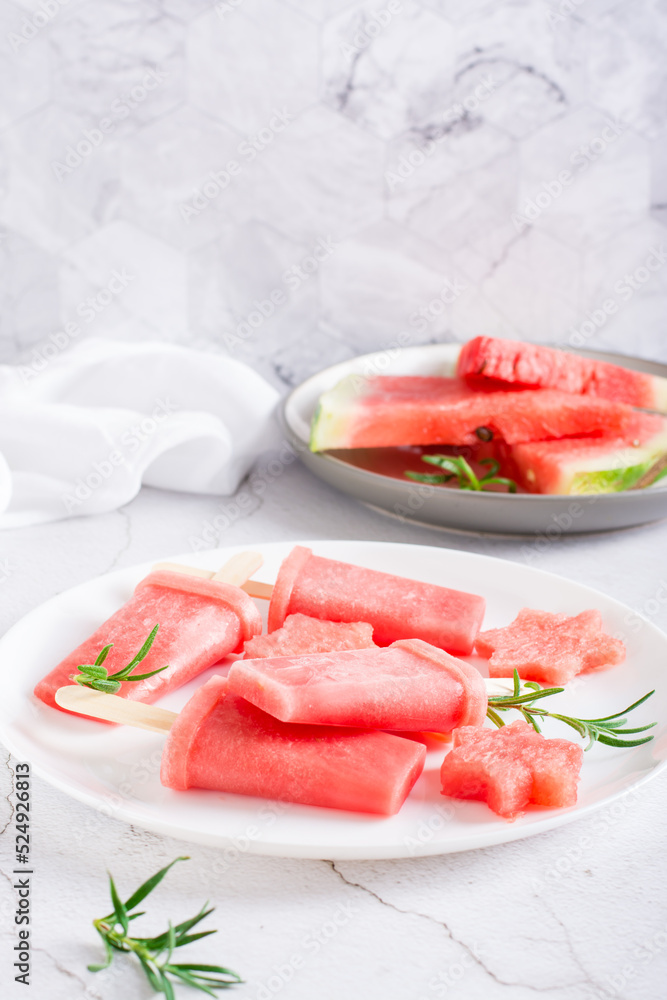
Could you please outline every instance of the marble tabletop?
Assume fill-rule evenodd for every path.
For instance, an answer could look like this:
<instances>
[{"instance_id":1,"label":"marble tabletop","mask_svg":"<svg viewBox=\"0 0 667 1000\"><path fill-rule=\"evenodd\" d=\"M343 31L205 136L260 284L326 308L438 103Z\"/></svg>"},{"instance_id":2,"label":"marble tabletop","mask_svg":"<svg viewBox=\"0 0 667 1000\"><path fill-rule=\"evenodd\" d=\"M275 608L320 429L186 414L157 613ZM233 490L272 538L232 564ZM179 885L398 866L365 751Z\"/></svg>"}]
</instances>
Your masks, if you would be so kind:
<instances>
[{"instance_id":1,"label":"marble tabletop","mask_svg":"<svg viewBox=\"0 0 667 1000\"><path fill-rule=\"evenodd\" d=\"M122 892L129 893L148 874L184 853L192 860L177 867L157 891L152 912L157 921L186 918L208 898L217 909L209 924L220 932L191 948L199 960L227 964L247 980L233 992L241 1000L309 1000L347 996L369 1000L434 1000L445 995L475 1000L525 999L540 994L559 1000L617 997L627 1000L662 1000L667 966L667 901L664 856L667 774L613 806L555 831L507 845L442 857L374 862L339 862L258 857L242 852L221 866L217 850L157 835L100 814L36 778L33 784L33 995L45 1000L140 1000L152 994L141 972L126 958L117 959L112 971L91 974L85 966L100 959L101 948L90 921L107 909L106 868L112 871ZM114 513L3 533L0 543L3 573L0 625L3 631L45 599L96 574L184 551L230 500L144 489L130 505ZM527 558L520 539L437 532L385 519L319 482L295 463L213 540L211 547L317 537L384 540L445 546L521 561ZM539 566L598 588L667 628L663 557L667 522L607 534L562 538L539 556ZM11 999L27 994L12 978L16 894L13 887L12 760L5 752L0 769L0 913L0 977Z\"/></svg>"}]
</instances>

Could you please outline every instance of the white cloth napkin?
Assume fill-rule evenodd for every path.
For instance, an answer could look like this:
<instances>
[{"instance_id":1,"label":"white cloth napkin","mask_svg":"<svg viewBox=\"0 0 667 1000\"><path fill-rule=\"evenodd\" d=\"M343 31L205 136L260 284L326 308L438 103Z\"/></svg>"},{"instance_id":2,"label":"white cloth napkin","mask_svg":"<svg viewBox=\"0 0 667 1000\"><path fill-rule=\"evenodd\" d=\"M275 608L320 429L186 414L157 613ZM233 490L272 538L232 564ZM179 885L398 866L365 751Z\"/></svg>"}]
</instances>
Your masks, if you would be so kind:
<instances>
[{"instance_id":1,"label":"white cloth napkin","mask_svg":"<svg viewBox=\"0 0 667 1000\"><path fill-rule=\"evenodd\" d=\"M222 356L154 342L133 343L89 339L47 360L16 366L0 366L0 528L23 526L113 510L133 499L143 484L161 488L208 494L233 494L261 452L278 442L273 414L280 394L244 363Z\"/></svg>"}]
</instances>

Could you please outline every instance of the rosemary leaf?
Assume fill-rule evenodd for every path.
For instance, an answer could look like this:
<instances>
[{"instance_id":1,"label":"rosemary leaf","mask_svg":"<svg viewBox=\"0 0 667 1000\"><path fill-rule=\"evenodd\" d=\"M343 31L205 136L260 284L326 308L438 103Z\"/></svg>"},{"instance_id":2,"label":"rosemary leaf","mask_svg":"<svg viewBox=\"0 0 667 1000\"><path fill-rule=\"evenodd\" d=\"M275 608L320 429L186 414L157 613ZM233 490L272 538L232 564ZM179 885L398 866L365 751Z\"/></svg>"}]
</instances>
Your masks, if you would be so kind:
<instances>
[{"instance_id":1,"label":"rosemary leaf","mask_svg":"<svg viewBox=\"0 0 667 1000\"><path fill-rule=\"evenodd\" d=\"M105 645L98 655L95 662L95 666L101 666L107 658L109 651L113 648L113 643Z\"/></svg>"},{"instance_id":2,"label":"rosemary leaf","mask_svg":"<svg viewBox=\"0 0 667 1000\"><path fill-rule=\"evenodd\" d=\"M546 697L563 692L564 688L552 688L542 689L534 682L525 682L524 687L531 688L530 692L521 694L521 688L518 673L515 669L513 679L513 694L489 697L487 705L487 716L497 727L504 724L499 713L514 709L540 733L539 719L547 717L558 720L576 731L580 737L589 740L585 750L590 749L596 741L609 746L628 748L639 746L652 740L653 736L632 740L619 740L619 736L633 735L644 732L654 727L656 722L633 728L625 728L628 714L651 697L654 691L648 693L623 710L608 716L594 719L583 719L551 712L535 703Z\"/></svg>"},{"instance_id":3,"label":"rosemary leaf","mask_svg":"<svg viewBox=\"0 0 667 1000\"><path fill-rule=\"evenodd\" d=\"M150 894L162 880L169 871L177 862L189 860L189 856L179 856L143 883L126 901L125 906L127 910L131 910Z\"/></svg>"},{"instance_id":4,"label":"rosemary leaf","mask_svg":"<svg viewBox=\"0 0 667 1000\"><path fill-rule=\"evenodd\" d=\"M93 925L102 938L106 954L106 962L87 966L92 973L110 967L115 950L135 954L153 990L164 995L167 1000L176 1000L172 979L212 996L216 996L213 990L226 989L243 981L236 973L222 966L197 963L171 963L171 956L174 950L215 933L215 929L191 934L187 932L214 911L206 902L194 916L174 926L170 920L166 932L151 938L129 936L129 923L142 915L145 911L129 912L153 891L176 862L189 859L181 855L149 878L122 903L113 879L109 873L109 885L113 911L105 917L94 920ZM164 952L166 957L160 960Z\"/></svg>"},{"instance_id":5,"label":"rosemary leaf","mask_svg":"<svg viewBox=\"0 0 667 1000\"><path fill-rule=\"evenodd\" d=\"M130 675L132 670L146 657L152 645L159 628L157 623L153 628L139 651L125 667L113 674L109 675L107 669L102 666L113 644L108 644L103 647L94 664L84 664L77 667L80 673L71 675L70 679L80 685L106 693L114 694L118 692L123 681L135 682L145 679L168 669L168 665L164 666L143 674L134 674Z\"/></svg>"},{"instance_id":6,"label":"rosemary leaf","mask_svg":"<svg viewBox=\"0 0 667 1000\"><path fill-rule=\"evenodd\" d=\"M473 491L483 491L493 485L502 485L507 487L509 493L517 493L517 485L512 479L496 476L501 466L494 458L481 459L479 463L489 467L489 471L481 478L477 476L471 466L463 456L429 455L421 455L422 461L445 470L442 475L419 473L407 469L404 473L406 477L430 485L444 485L456 477L459 489Z\"/></svg>"},{"instance_id":7,"label":"rosemary leaf","mask_svg":"<svg viewBox=\"0 0 667 1000\"><path fill-rule=\"evenodd\" d=\"M129 927L128 917L126 908L118 896L113 877L109 874L110 893L113 905L117 923L121 925L125 934L127 934Z\"/></svg>"}]
</instances>

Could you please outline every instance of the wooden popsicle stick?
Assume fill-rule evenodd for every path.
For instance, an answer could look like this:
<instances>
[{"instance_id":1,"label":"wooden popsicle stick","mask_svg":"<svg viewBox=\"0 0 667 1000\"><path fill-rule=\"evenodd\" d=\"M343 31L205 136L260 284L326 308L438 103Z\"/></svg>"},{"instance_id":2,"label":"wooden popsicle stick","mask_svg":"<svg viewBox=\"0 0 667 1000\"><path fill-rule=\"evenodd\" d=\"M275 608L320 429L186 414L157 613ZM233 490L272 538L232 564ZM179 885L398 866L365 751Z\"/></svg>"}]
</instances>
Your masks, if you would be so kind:
<instances>
[{"instance_id":1,"label":"wooden popsicle stick","mask_svg":"<svg viewBox=\"0 0 667 1000\"><path fill-rule=\"evenodd\" d=\"M247 581L250 576L260 568L263 563L263 558L259 552L246 551L232 556L217 573L213 571L185 565L166 562L157 563L153 565L152 570L157 571L163 570L180 573L200 578L229 583L240 587ZM264 583L264 587L271 586Z\"/></svg>"},{"instance_id":2,"label":"wooden popsicle stick","mask_svg":"<svg viewBox=\"0 0 667 1000\"><path fill-rule=\"evenodd\" d=\"M208 570L197 567L193 567L181 564L165 562L153 564L151 571L164 571L175 572L195 577L207 579L211 579L214 575L213 571Z\"/></svg>"},{"instance_id":3,"label":"wooden popsicle stick","mask_svg":"<svg viewBox=\"0 0 667 1000\"><path fill-rule=\"evenodd\" d=\"M230 558L219 571L210 577L214 581L218 581L240 586L246 582L263 564L263 558L259 552L246 551L246 552L238 553Z\"/></svg>"},{"instance_id":4,"label":"wooden popsicle stick","mask_svg":"<svg viewBox=\"0 0 667 1000\"><path fill-rule=\"evenodd\" d=\"M273 592L274 585L248 579L241 587L249 596L266 600L270 600Z\"/></svg>"},{"instance_id":5,"label":"wooden popsicle stick","mask_svg":"<svg viewBox=\"0 0 667 1000\"><path fill-rule=\"evenodd\" d=\"M55 694L56 704L67 710L111 722L149 730L164 734L168 732L177 717L177 713L161 708L130 700L77 685L68 685L58 689Z\"/></svg>"}]
</instances>

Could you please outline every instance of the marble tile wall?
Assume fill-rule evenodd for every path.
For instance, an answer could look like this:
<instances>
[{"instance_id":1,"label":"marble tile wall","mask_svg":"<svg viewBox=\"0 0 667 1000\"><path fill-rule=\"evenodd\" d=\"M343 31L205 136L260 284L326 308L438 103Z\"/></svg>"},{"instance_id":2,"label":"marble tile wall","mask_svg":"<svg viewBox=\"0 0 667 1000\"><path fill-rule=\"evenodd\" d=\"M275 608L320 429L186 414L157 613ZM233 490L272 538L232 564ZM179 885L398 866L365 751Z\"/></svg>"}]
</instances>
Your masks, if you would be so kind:
<instances>
[{"instance_id":1,"label":"marble tile wall","mask_svg":"<svg viewBox=\"0 0 667 1000\"><path fill-rule=\"evenodd\" d=\"M327 363L388 344L459 340L481 333L637 353L667 361L667 145L665 141L667 4L658 0L221 0L7 0L0 8L0 361L19 361L56 340L62 346L84 337L157 338L227 352L256 366L278 385L291 385Z\"/></svg>"}]
</instances>

